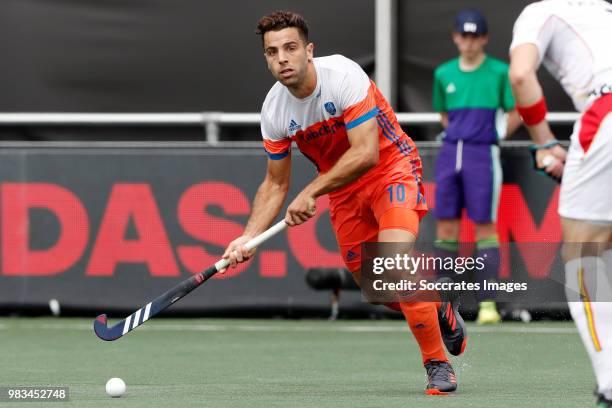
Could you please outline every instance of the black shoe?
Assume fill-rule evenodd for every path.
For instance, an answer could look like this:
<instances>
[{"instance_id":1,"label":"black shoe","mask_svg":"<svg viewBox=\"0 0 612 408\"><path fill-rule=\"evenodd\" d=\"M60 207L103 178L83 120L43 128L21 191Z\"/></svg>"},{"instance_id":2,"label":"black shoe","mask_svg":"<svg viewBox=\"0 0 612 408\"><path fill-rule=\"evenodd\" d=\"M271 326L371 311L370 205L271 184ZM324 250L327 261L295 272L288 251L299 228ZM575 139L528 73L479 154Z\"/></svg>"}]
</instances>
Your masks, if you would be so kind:
<instances>
[{"instance_id":1,"label":"black shoe","mask_svg":"<svg viewBox=\"0 0 612 408\"><path fill-rule=\"evenodd\" d=\"M438 312L439 325L444 343L447 349L452 355L457 356L463 353L467 345L467 330L464 322L458 310L460 305L459 297L460 293L455 290L440 292L442 304ZM438 282L454 282L449 277L439 278Z\"/></svg>"},{"instance_id":2,"label":"black shoe","mask_svg":"<svg viewBox=\"0 0 612 408\"><path fill-rule=\"evenodd\" d=\"M426 388L425 393L429 395L444 395L457 389L457 383L454 371L450 363L439 361L434 359L423 365L427 371L428 381Z\"/></svg>"},{"instance_id":3,"label":"black shoe","mask_svg":"<svg viewBox=\"0 0 612 408\"><path fill-rule=\"evenodd\" d=\"M612 408L612 400L609 400L604 397L604 395L600 394L599 395L596 391L597 401L597 403L596 408Z\"/></svg>"}]
</instances>

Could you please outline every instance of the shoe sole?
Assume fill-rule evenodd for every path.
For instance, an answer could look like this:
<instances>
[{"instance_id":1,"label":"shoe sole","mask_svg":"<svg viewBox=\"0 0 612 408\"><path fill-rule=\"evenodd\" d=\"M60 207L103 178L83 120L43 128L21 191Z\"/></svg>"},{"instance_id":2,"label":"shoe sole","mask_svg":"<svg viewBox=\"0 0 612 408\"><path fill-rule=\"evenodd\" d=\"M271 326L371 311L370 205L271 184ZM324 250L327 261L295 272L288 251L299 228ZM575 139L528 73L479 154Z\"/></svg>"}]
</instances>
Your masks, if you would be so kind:
<instances>
[{"instance_id":1,"label":"shoe sole","mask_svg":"<svg viewBox=\"0 0 612 408\"><path fill-rule=\"evenodd\" d=\"M447 396L451 394L455 390L451 391L441 391L437 389L426 389L425 392L426 395L435 396Z\"/></svg>"}]
</instances>

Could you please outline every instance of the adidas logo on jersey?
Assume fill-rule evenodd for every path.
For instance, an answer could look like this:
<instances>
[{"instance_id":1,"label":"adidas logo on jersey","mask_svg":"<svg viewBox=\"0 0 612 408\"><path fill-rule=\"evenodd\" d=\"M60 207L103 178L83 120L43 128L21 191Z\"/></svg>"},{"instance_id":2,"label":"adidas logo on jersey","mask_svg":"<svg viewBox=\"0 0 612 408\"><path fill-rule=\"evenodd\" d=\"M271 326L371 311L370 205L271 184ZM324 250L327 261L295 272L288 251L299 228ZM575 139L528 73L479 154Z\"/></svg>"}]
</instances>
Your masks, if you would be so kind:
<instances>
[{"instance_id":1,"label":"adidas logo on jersey","mask_svg":"<svg viewBox=\"0 0 612 408\"><path fill-rule=\"evenodd\" d=\"M356 253L351 250L347 251L346 260L350 262L351 261L357 258L359 256Z\"/></svg>"},{"instance_id":2,"label":"adidas logo on jersey","mask_svg":"<svg viewBox=\"0 0 612 408\"><path fill-rule=\"evenodd\" d=\"M289 127L289 131L292 132L297 131L301 129L301 125L297 124L293 118L290 122Z\"/></svg>"},{"instance_id":3,"label":"adidas logo on jersey","mask_svg":"<svg viewBox=\"0 0 612 408\"><path fill-rule=\"evenodd\" d=\"M455 87L454 83L451 82L446 88L446 92L450 94L450 93L454 93L456 91L456 87Z\"/></svg>"}]
</instances>

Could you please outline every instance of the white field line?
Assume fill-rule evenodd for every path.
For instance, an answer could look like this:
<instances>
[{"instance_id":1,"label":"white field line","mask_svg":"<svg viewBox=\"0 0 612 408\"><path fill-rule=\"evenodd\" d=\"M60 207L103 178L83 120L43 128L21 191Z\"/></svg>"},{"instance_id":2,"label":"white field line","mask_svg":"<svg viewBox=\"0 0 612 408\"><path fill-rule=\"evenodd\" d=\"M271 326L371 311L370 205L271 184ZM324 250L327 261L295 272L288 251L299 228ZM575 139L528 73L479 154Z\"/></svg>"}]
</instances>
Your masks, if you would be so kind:
<instances>
[{"instance_id":1,"label":"white field line","mask_svg":"<svg viewBox=\"0 0 612 408\"><path fill-rule=\"evenodd\" d=\"M409 331L408 327L401 325L388 326L366 325L335 325L331 323L326 327L319 325L315 326L305 325L286 326L278 325L250 325L246 324L230 325L200 324L149 324L138 327L138 330L169 332L179 331L196 332L279 332L335 332L358 333L374 333L405 332ZM467 328L470 333L505 333L528 334L577 334L576 329L571 327L538 327L527 324L519 326L506 326L502 325L493 327L485 327L471 326ZM1 324L0 330L20 329L37 330L66 330L93 331L92 325L79 323L61 323L21 324L17 323L13 325Z\"/></svg>"}]
</instances>

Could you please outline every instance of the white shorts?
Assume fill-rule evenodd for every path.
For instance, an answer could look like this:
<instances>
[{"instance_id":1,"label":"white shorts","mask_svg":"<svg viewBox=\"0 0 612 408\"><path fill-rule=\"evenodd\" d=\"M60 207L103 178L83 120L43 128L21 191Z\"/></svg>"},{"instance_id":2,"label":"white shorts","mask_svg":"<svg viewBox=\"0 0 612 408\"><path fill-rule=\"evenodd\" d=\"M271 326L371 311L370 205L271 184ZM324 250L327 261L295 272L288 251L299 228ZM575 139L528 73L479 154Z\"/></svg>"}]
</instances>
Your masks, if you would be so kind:
<instances>
[{"instance_id":1,"label":"white shorts","mask_svg":"<svg viewBox=\"0 0 612 408\"><path fill-rule=\"evenodd\" d=\"M580 119L575 124L562 180L559 203L559 213L562 217L593 222L612 222L612 94L608 94L599 98L582 114Z\"/></svg>"}]
</instances>

